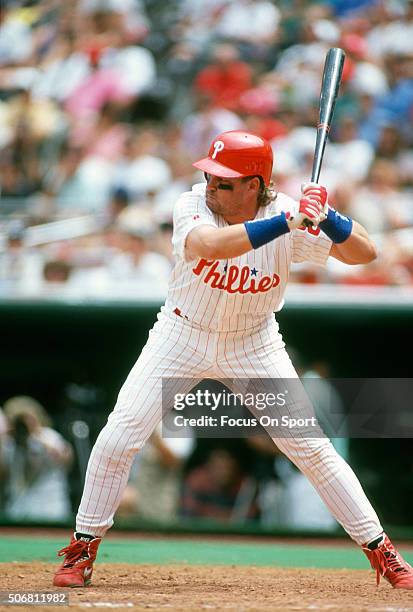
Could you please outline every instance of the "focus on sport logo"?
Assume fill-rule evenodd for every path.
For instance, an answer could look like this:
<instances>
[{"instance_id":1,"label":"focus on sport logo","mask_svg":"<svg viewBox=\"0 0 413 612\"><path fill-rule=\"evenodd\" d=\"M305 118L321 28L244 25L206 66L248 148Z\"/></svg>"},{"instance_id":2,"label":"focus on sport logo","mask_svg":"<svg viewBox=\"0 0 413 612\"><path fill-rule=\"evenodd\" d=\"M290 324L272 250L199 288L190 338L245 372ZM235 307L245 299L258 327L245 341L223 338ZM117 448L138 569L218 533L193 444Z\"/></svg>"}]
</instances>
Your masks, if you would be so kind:
<instances>
[{"instance_id":1,"label":"focus on sport logo","mask_svg":"<svg viewBox=\"0 0 413 612\"><path fill-rule=\"evenodd\" d=\"M222 140L218 140L213 143L214 151L214 152L212 155L212 159L215 159L218 153L222 151L224 148L224 142L220 141Z\"/></svg>"}]
</instances>

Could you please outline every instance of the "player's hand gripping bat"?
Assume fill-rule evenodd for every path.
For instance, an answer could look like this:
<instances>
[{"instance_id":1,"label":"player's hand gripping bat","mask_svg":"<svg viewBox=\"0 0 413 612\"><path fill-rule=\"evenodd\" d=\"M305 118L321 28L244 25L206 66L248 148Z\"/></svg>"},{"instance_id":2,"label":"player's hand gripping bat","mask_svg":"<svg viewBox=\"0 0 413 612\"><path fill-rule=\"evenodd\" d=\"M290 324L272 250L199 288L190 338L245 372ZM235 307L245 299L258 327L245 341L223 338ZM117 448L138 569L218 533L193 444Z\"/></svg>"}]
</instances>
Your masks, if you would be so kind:
<instances>
[{"instance_id":1,"label":"player's hand gripping bat","mask_svg":"<svg viewBox=\"0 0 413 612\"><path fill-rule=\"evenodd\" d=\"M311 178L311 183L318 183L323 157L328 135L332 121L336 101L341 80L345 56L344 51L340 48L330 48L327 53L324 68L320 94L319 111L319 122L317 128L317 132L313 164ZM303 225L311 226L311 221L305 220Z\"/></svg>"}]
</instances>

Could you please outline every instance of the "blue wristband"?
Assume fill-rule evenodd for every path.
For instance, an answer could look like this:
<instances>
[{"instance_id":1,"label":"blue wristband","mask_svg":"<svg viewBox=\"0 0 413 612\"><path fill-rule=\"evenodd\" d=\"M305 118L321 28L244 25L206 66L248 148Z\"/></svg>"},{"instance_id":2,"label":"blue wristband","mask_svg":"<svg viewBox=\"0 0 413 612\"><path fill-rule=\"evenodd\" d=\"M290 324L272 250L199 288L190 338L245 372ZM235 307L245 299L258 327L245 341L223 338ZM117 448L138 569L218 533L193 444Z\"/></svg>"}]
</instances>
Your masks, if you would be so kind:
<instances>
[{"instance_id":1,"label":"blue wristband","mask_svg":"<svg viewBox=\"0 0 413 612\"><path fill-rule=\"evenodd\" d=\"M344 242L351 235L353 224L352 219L341 214L329 206L327 218L318 225L328 237L336 244Z\"/></svg>"},{"instance_id":2,"label":"blue wristband","mask_svg":"<svg viewBox=\"0 0 413 612\"><path fill-rule=\"evenodd\" d=\"M284 234L290 232L285 213L283 211L282 213L267 219L263 219L245 222L244 224L250 241L253 248L256 249Z\"/></svg>"}]
</instances>

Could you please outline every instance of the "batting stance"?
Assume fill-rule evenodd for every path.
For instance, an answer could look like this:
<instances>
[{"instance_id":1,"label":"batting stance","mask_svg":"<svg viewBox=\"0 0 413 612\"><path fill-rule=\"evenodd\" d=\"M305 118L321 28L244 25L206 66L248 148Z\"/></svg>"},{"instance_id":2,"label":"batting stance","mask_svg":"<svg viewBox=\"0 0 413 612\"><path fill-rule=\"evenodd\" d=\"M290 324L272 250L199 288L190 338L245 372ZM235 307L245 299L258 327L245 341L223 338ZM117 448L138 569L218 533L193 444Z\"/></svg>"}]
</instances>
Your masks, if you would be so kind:
<instances>
[{"instance_id":1,"label":"batting stance","mask_svg":"<svg viewBox=\"0 0 413 612\"><path fill-rule=\"evenodd\" d=\"M98 548L102 537L111 526L125 487L134 455L141 449L161 419L162 378L177 378L176 393L187 393L200 379L293 379L297 375L287 353L273 313L281 310L291 263L307 261L323 265L330 255L347 264L366 264L377 256L365 228L328 206L326 188L315 184L304 184L299 202L274 191L271 181L273 158L271 146L263 139L247 132L233 131L221 134L212 142L208 156L193 165L205 172L206 184L194 184L192 191L182 194L175 205L173 242L176 264L171 276L167 298L142 352L122 387L115 407L97 440L90 457L83 494L76 520L76 530L69 545L57 554L66 557L54 576L54 586L89 586ZM328 438L293 437L273 438L277 446L311 481L332 514L357 544L361 545L377 575L377 583L382 575L396 588L413 589L413 569L398 553L386 535L354 472L338 454Z\"/></svg>"}]
</instances>

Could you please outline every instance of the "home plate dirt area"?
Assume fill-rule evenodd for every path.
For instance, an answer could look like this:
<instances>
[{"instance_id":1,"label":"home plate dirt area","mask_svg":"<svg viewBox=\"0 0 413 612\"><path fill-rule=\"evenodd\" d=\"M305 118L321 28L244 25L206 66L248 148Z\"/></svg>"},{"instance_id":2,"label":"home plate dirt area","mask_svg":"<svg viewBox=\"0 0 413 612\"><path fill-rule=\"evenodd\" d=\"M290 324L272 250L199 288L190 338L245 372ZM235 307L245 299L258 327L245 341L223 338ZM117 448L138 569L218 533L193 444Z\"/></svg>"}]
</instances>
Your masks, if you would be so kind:
<instances>
[{"instance_id":1,"label":"home plate dirt area","mask_svg":"<svg viewBox=\"0 0 413 612\"><path fill-rule=\"evenodd\" d=\"M394 590L384 579L376 588L374 571L368 569L368 562L356 547L332 543L311 541L305 544L240 540L236 541L174 538L152 538L133 536L129 539L109 538L102 544L95 567L92 586L87 588L57 589L52 586L53 571L59 561L55 556L58 549L67 543L61 537L33 537L33 530L29 536L0 536L0 572L2 593L35 593L66 592L69 599L69 609L108 608L130 610L174 610L178 611L215 610L266 610L299 612L305 610L391 612L413 612L413 591ZM58 607L39 605L10 606L2 604L0 610L9 612L13 609L53 610ZM411 561L407 546L401 551Z\"/></svg>"}]
</instances>

